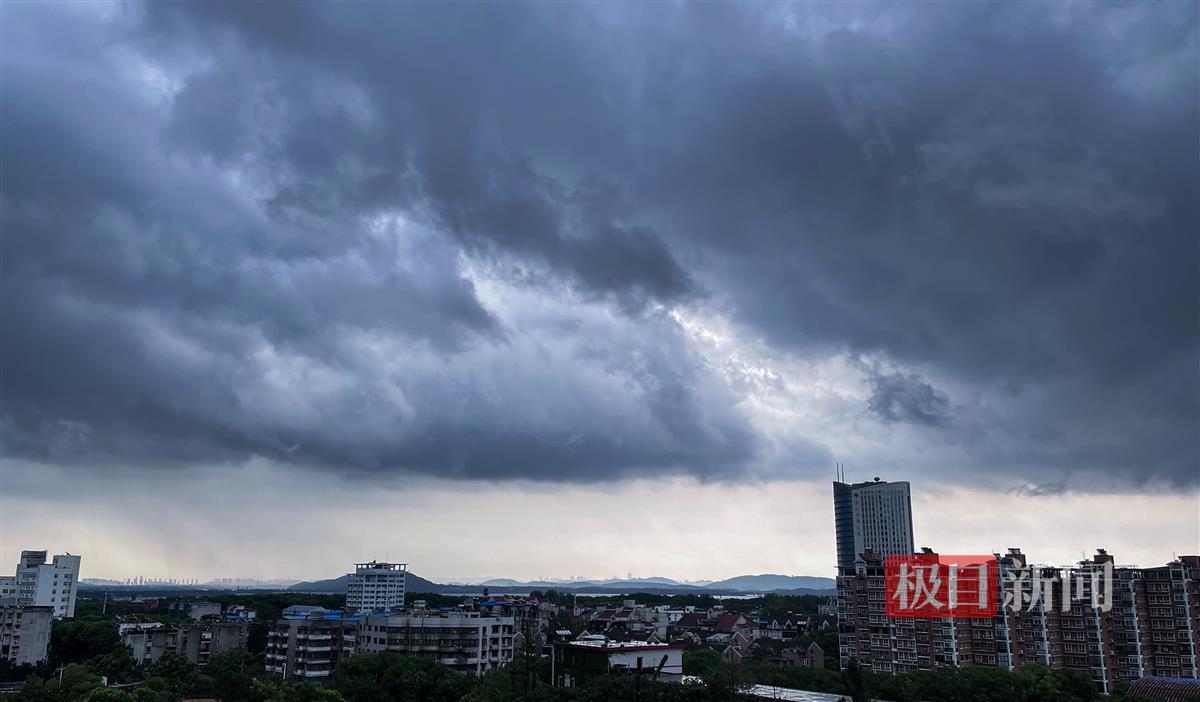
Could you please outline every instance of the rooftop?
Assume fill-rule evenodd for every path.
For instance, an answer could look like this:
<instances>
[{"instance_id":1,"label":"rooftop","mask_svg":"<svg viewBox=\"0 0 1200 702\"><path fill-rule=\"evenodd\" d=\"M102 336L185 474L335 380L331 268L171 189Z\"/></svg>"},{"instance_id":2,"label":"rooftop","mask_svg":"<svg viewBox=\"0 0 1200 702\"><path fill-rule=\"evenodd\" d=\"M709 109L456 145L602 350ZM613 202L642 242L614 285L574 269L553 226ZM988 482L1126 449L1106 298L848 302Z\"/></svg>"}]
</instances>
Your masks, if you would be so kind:
<instances>
[{"instance_id":1,"label":"rooftop","mask_svg":"<svg viewBox=\"0 0 1200 702\"><path fill-rule=\"evenodd\" d=\"M367 570L396 571L406 571L407 563L391 563L372 561L365 563L356 563L355 566L356 571Z\"/></svg>"},{"instance_id":2,"label":"rooftop","mask_svg":"<svg viewBox=\"0 0 1200 702\"><path fill-rule=\"evenodd\" d=\"M565 642L565 645L593 650L601 650L614 652L644 650L662 650L674 648L682 648L682 644L673 644L643 641L617 641L599 637L587 637L578 640Z\"/></svg>"}]
</instances>

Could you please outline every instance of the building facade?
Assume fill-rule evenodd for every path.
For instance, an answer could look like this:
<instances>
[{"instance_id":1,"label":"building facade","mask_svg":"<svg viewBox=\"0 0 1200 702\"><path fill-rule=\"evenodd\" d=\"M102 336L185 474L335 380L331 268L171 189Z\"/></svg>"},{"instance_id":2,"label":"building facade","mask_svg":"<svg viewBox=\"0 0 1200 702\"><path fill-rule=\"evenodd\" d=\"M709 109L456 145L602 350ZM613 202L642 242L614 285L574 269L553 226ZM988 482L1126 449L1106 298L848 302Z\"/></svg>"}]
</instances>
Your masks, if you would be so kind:
<instances>
[{"instance_id":1,"label":"building facade","mask_svg":"<svg viewBox=\"0 0 1200 702\"><path fill-rule=\"evenodd\" d=\"M661 681L676 682L682 679L684 645L642 641L615 641L600 635L588 635L575 640L559 642L555 646L555 663L553 667L553 682L556 686L573 687L593 677L617 674L645 675Z\"/></svg>"},{"instance_id":2,"label":"building facade","mask_svg":"<svg viewBox=\"0 0 1200 702\"><path fill-rule=\"evenodd\" d=\"M277 621L268 632L266 655L266 670L289 679L321 680L331 676L340 662L360 652L390 652L406 656L431 658L458 671L479 675L512 662L518 620L512 616L486 616L477 611L446 611L421 609L393 612L355 613L347 611L298 611Z\"/></svg>"},{"instance_id":3,"label":"building facade","mask_svg":"<svg viewBox=\"0 0 1200 702\"><path fill-rule=\"evenodd\" d=\"M293 614L277 621L268 632L266 651L266 671L280 675L287 679L322 680L330 678L338 663L357 652L357 635L360 618L347 612L316 608L305 612Z\"/></svg>"},{"instance_id":4,"label":"building facade","mask_svg":"<svg viewBox=\"0 0 1200 702\"><path fill-rule=\"evenodd\" d=\"M0 604L0 657L15 665L36 665L46 660L54 609L50 607L34 606L24 606L13 604ZM11 596L3 601L12 601Z\"/></svg>"},{"instance_id":5,"label":"building facade","mask_svg":"<svg viewBox=\"0 0 1200 702\"><path fill-rule=\"evenodd\" d=\"M997 554L996 613L992 618L901 618L886 616L886 583L884 559L868 554L851 567L839 570L839 654L843 667L852 659L873 671L886 673L930 670L945 666L992 666L1014 671L1032 663L1079 671L1089 676L1103 694L1111 694L1118 683L1136 680L1144 676L1196 677L1200 626L1200 556L1186 556L1159 568L1114 567L1112 556L1101 550L1091 559L1063 569L1030 565L1019 549L1010 549L1006 555ZM1112 573L1111 609L1092 606L1091 573L1109 568ZM1006 590L1016 606L1005 607Z\"/></svg>"},{"instance_id":6,"label":"building facade","mask_svg":"<svg viewBox=\"0 0 1200 702\"><path fill-rule=\"evenodd\" d=\"M347 590L347 608L355 612L386 612L397 611L404 608L406 580L406 564L373 562L355 564L355 571L349 575Z\"/></svg>"},{"instance_id":7,"label":"building facade","mask_svg":"<svg viewBox=\"0 0 1200 702\"><path fill-rule=\"evenodd\" d=\"M851 484L840 482L833 482L838 568L852 567L857 556L869 550L881 556L912 554L914 549L910 487L908 482L887 482L877 478L870 482Z\"/></svg>"},{"instance_id":8,"label":"building facade","mask_svg":"<svg viewBox=\"0 0 1200 702\"><path fill-rule=\"evenodd\" d=\"M78 585L81 556L66 554L56 555L47 563L48 551L22 551L20 560L17 566L15 576L0 576L0 598L14 598L17 604L25 606L50 607L55 618L70 618L74 616Z\"/></svg>"},{"instance_id":9,"label":"building facade","mask_svg":"<svg viewBox=\"0 0 1200 702\"><path fill-rule=\"evenodd\" d=\"M516 618L481 616L478 612L421 610L408 612L368 614L362 617L358 635L357 651L394 652L403 655L431 658L458 671L481 675L485 672L505 665L513 660Z\"/></svg>"},{"instance_id":10,"label":"building facade","mask_svg":"<svg viewBox=\"0 0 1200 702\"><path fill-rule=\"evenodd\" d=\"M130 649L135 660L142 664L156 663L166 651L177 652L201 668L206 667L212 655L239 647L244 648L248 642L249 625L244 621L215 621L176 627L153 623L138 624L119 627L122 643Z\"/></svg>"}]
</instances>

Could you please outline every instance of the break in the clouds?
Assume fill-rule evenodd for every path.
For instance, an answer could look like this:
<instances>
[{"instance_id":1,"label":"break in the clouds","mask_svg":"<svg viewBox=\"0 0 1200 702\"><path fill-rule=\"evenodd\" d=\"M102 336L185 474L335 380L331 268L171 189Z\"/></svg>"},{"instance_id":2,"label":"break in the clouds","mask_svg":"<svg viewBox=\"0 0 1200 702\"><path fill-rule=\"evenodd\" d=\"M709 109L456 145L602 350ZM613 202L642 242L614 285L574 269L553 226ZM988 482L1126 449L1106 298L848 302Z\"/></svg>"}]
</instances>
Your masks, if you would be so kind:
<instances>
[{"instance_id":1,"label":"break in the clouds","mask_svg":"<svg viewBox=\"0 0 1200 702\"><path fill-rule=\"evenodd\" d=\"M1199 351L1197 8L1194 4L628 4L202 3L10 4L3 6L0 243L0 438L4 455L48 463L183 468L262 457L283 465L389 478L416 473L455 478L596 481L669 472L711 479L823 477L834 459L971 484L1105 486L1197 483Z\"/></svg>"}]
</instances>

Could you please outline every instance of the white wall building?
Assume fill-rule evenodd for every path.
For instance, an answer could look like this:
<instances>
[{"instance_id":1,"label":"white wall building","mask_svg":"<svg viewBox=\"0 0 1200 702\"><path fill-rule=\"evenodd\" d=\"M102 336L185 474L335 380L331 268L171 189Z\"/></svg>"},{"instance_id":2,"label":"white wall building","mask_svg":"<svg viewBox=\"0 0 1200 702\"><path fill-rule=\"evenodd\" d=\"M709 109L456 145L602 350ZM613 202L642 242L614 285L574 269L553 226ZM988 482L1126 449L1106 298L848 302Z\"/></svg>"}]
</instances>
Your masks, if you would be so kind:
<instances>
[{"instance_id":1,"label":"white wall building","mask_svg":"<svg viewBox=\"0 0 1200 702\"><path fill-rule=\"evenodd\" d=\"M683 673L683 644L672 644L643 641L614 641L600 635L585 635L576 640L556 643L556 654L559 662L553 674L556 686L573 687L579 682L581 675L594 674L602 669L614 672L652 675L656 679L666 682L681 682Z\"/></svg>"},{"instance_id":2,"label":"white wall building","mask_svg":"<svg viewBox=\"0 0 1200 702\"><path fill-rule=\"evenodd\" d=\"M387 612L404 608L406 579L406 563L384 563L373 561L372 562L355 564L355 572L350 574L347 589L347 608L356 612Z\"/></svg>"},{"instance_id":3,"label":"white wall building","mask_svg":"<svg viewBox=\"0 0 1200 702\"><path fill-rule=\"evenodd\" d=\"M23 551L14 576L0 576L0 598L15 598L16 604L24 606L52 607L54 618L70 618L74 616L79 577L81 557L69 554L55 555L51 562L47 562L47 551Z\"/></svg>"},{"instance_id":4,"label":"white wall building","mask_svg":"<svg viewBox=\"0 0 1200 702\"><path fill-rule=\"evenodd\" d=\"M855 559L868 549L881 556L914 554L914 546L910 487L908 482L887 482L876 478L871 482L852 484L834 481L835 524L839 568L853 567Z\"/></svg>"}]
</instances>

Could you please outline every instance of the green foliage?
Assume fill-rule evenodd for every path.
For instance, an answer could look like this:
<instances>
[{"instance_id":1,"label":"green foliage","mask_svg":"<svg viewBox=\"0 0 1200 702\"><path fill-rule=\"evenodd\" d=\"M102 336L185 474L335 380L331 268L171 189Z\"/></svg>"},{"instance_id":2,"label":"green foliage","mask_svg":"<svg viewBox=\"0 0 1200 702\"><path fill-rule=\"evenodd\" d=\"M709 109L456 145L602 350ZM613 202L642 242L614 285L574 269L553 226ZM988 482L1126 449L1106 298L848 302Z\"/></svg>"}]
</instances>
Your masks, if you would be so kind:
<instances>
[{"instance_id":1,"label":"green foliage","mask_svg":"<svg viewBox=\"0 0 1200 702\"><path fill-rule=\"evenodd\" d=\"M262 660L243 648L235 648L210 656L205 672L206 676L211 680L211 689L214 695L223 702L245 702L250 699L254 686L254 674L263 670Z\"/></svg>"},{"instance_id":2,"label":"green foliage","mask_svg":"<svg viewBox=\"0 0 1200 702\"><path fill-rule=\"evenodd\" d=\"M694 675L704 678L715 674L722 664L720 653L707 647L698 649L685 651L683 655L683 673L687 675Z\"/></svg>"},{"instance_id":3,"label":"green foliage","mask_svg":"<svg viewBox=\"0 0 1200 702\"><path fill-rule=\"evenodd\" d=\"M27 679L31 675L35 674L35 667L28 665L16 665L6 658L0 658L0 682L15 682Z\"/></svg>"},{"instance_id":4,"label":"green foliage","mask_svg":"<svg viewBox=\"0 0 1200 702\"><path fill-rule=\"evenodd\" d=\"M134 702L134 698L130 693L112 688L98 687L93 689L83 698L83 702Z\"/></svg>"},{"instance_id":5,"label":"green foliage","mask_svg":"<svg viewBox=\"0 0 1200 702\"><path fill-rule=\"evenodd\" d=\"M133 702L174 702L173 698L167 691L155 689L144 685L134 690L131 694Z\"/></svg>"},{"instance_id":6,"label":"green foliage","mask_svg":"<svg viewBox=\"0 0 1200 702\"><path fill-rule=\"evenodd\" d=\"M471 693L464 698L464 702L550 702L555 699L554 691L549 685L548 662L531 655L518 655L510 665L486 673Z\"/></svg>"},{"instance_id":7,"label":"green foliage","mask_svg":"<svg viewBox=\"0 0 1200 702\"><path fill-rule=\"evenodd\" d=\"M109 621L58 620L52 624L48 653L48 663L50 668L56 668L62 665L87 661L98 656L109 654L119 649L121 645L116 625Z\"/></svg>"},{"instance_id":8,"label":"green foliage","mask_svg":"<svg viewBox=\"0 0 1200 702\"><path fill-rule=\"evenodd\" d=\"M252 699L256 702L345 702L345 698L335 690L310 683L287 684L274 680L255 680Z\"/></svg>"},{"instance_id":9,"label":"green foliage","mask_svg":"<svg viewBox=\"0 0 1200 702\"><path fill-rule=\"evenodd\" d=\"M86 665L96 674L107 678L109 684L134 682L142 679L143 675L138 663L134 658L129 648L125 646L119 646L111 652L94 657L87 661Z\"/></svg>"},{"instance_id":10,"label":"green foliage","mask_svg":"<svg viewBox=\"0 0 1200 702\"><path fill-rule=\"evenodd\" d=\"M430 659L405 657L392 653L360 653L339 664L334 674L334 687L349 702L456 702L466 696L473 684L473 678L455 671Z\"/></svg>"},{"instance_id":11,"label":"green foliage","mask_svg":"<svg viewBox=\"0 0 1200 702\"><path fill-rule=\"evenodd\" d=\"M199 679L199 674L196 666L183 655L173 651L166 651L150 669L149 674L151 679L156 679L161 682L162 689L174 695L181 695L198 687Z\"/></svg>"},{"instance_id":12,"label":"green foliage","mask_svg":"<svg viewBox=\"0 0 1200 702\"><path fill-rule=\"evenodd\" d=\"M870 698L867 689L866 677L863 671L855 659L851 659L848 664L845 670L842 671L842 684L847 695L855 702L869 702Z\"/></svg>"},{"instance_id":13,"label":"green foliage","mask_svg":"<svg viewBox=\"0 0 1200 702\"><path fill-rule=\"evenodd\" d=\"M78 702L85 699L89 692L100 686L100 678L85 666L78 664L70 664L61 672L61 681L57 675L46 682L36 676L27 681L19 699L25 702Z\"/></svg>"}]
</instances>

